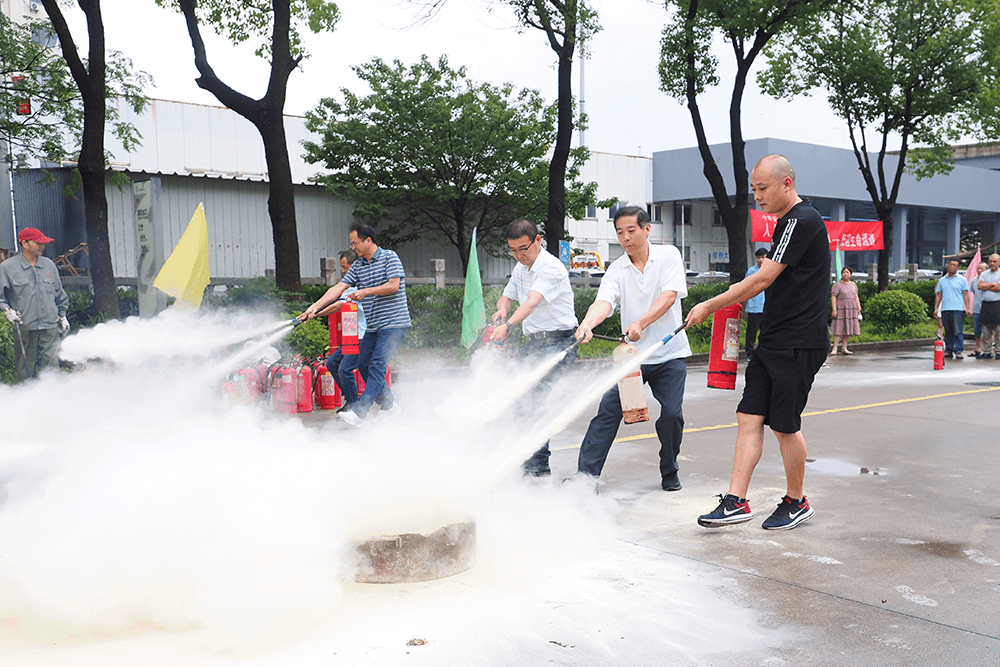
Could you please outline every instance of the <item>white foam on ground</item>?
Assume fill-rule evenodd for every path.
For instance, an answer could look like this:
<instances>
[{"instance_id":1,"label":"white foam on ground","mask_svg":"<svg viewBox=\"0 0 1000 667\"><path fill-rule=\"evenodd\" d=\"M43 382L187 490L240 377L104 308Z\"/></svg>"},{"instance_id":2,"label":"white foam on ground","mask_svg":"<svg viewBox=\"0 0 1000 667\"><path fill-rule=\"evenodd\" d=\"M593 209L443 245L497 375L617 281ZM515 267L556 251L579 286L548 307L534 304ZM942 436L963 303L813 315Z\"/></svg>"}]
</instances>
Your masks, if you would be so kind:
<instances>
[{"instance_id":1,"label":"white foam on ground","mask_svg":"<svg viewBox=\"0 0 1000 667\"><path fill-rule=\"evenodd\" d=\"M732 584L711 568L620 541L613 500L595 496L581 485L527 484L517 474L487 486L497 475L487 462L510 425L503 419L475 431L441 419L433 409L446 396L456 397L454 382L428 386L398 414L354 432L332 423L320 430L306 428L298 418L272 414L260 406L230 406L204 378L205 358L221 338L222 320L209 320L203 337L197 319L185 322L192 334L176 347L185 353L165 364L122 365L67 375L51 374L30 385L0 388L0 400L10 415L0 447L0 653L4 665L275 665L522 664L552 661L582 665L696 660L779 641L774 632L761 632L752 613L727 599ZM386 534L435 531L448 523L476 519L480 543L475 567L467 573L430 583L380 586L349 583L351 541ZM130 321L78 347L81 355L115 347L150 328L147 322ZM458 412L490 413L496 406L468 399L454 406ZM717 634L719 617L730 621L725 636ZM406 646L410 639L427 639L426 645Z\"/></svg>"}]
</instances>

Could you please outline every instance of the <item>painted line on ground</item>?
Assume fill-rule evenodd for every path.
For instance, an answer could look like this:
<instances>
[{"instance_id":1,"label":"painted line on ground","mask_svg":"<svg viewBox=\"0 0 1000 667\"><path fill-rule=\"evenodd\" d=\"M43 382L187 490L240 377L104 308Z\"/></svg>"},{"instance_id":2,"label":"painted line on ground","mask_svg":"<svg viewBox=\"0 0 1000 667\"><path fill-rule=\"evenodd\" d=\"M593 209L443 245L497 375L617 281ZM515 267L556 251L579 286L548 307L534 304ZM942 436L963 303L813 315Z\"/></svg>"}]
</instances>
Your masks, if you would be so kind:
<instances>
[{"instance_id":1,"label":"painted line on ground","mask_svg":"<svg viewBox=\"0 0 1000 667\"><path fill-rule=\"evenodd\" d=\"M984 388L944 393L868 404L808 412L803 412L802 417L816 416L895 405L929 400L987 392L998 391L1000 387ZM696 433L737 427L738 423L734 422L726 424L684 429L683 434ZM613 442L617 443L656 438L656 432L616 438ZM553 448L557 450L563 450L578 449L581 444Z\"/></svg>"}]
</instances>

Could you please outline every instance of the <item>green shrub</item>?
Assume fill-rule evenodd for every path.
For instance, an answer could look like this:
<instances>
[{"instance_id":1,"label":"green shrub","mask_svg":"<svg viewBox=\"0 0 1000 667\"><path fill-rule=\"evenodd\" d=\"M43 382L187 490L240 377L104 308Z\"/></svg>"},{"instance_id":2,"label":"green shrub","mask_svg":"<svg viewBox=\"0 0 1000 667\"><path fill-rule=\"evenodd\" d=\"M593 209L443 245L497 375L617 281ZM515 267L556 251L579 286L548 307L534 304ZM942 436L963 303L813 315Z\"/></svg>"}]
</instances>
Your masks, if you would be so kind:
<instances>
[{"instance_id":1,"label":"green shrub","mask_svg":"<svg viewBox=\"0 0 1000 667\"><path fill-rule=\"evenodd\" d=\"M304 322L296 326L282 342L279 348L283 355L289 357L299 354L304 360L321 359L328 356L329 340L329 332L327 318L316 318Z\"/></svg>"},{"instance_id":2,"label":"green shrub","mask_svg":"<svg viewBox=\"0 0 1000 667\"><path fill-rule=\"evenodd\" d=\"M12 385L17 382L17 377L14 360L14 348L15 342L13 328L6 318L0 318L0 380L3 384Z\"/></svg>"},{"instance_id":3,"label":"green shrub","mask_svg":"<svg viewBox=\"0 0 1000 667\"><path fill-rule=\"evenodd\" d=\"M587 311L596 298L597 292L597 288L574 288L574 305L576 316L581 323L584 319ZM594 334L616 338L620 337L623 331L623 326L621 320L620 311L616 309L613 313L594 329Z\"/></svg>"},{"instance_id":4,"label":"green shrub","mask_svg":"<svg viewBox=\"0 0 1000 667\"><path fill-rule=\"evenodd\" d=\"M864 281L860 282L856 282L858 289L858 294L861 306L862 312L868 300L878 293L877 282L873 281Z\"/></svg>"},{"instance_id":5,"label":"green shrub","mask_svg":"<svg viewBox=\"0 0 1000 667\"><path fill-rule=\"evenodd\" d=\"M910 281L902 281L891 283L889 289L895 290L899 290L914 294L921 298L925 304L925 312L928 317L934 317L934 309L937 280L921 280L916 282Z\"/></svg>"},{"instance_id":6,"label":"green shrub","mask_svg":"<svg viewBox=\"0 0 1000 667\"><path fill-rule=\"evenodd\" d=\"M226 307L261 309L285 308L285 301L282 291L278 289L274 281L263 277L259 277L249 284L228 289L223 298L219 300L219 305Z\"/></svg>"},{"instance_id":7,"label":"green shrub","mask_svg":"<svg viewBox=\"0 0 1000 667\"><path fill-rule=\"evenodd\" d=\"M692 307L728 290L730 283L723 281L718 281L688 287L688 296L682 300L682 316L685 318ZM693 351L707 351L711 344L712 322L714 318L710 316L706 321L696 326L688 328L686 332L688 339Z\"/></svg>"},{"instance_id":8,"label":"green shrub","mask_svg":"<svg viewBox=\"0 0 1000 667\"><path fill-rule=\"evenodd\" d=\"M67 311L67 318L74 330L81 328L90 327L105 321L108 319L98 312L93 303L93 294L88 287L67 292L69 303ZM123 289L118 289L119 306L122 318L138 315L138 292L135 288Z\"/></svg>"},{"instance_id":9,"label":"green shrub","mask_svg":"<svg viewBox=\"0 0 1000 667\"><path fill-rule=\"evenodd\" d=\"M875 332L888 333L898 331L919 323L927 318L925 302L916 294L907 290L891 289L876 295L869 300L863 311L865 321Z\"/></svg>"}]
</instances>

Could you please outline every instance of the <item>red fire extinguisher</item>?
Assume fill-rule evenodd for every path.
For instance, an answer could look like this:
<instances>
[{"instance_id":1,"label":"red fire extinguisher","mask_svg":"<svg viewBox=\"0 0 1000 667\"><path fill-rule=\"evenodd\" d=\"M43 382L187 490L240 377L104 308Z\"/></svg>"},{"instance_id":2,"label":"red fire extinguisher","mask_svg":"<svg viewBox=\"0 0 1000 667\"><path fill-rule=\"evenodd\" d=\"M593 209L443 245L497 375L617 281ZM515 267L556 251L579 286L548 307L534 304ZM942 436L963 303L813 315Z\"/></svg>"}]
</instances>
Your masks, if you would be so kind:
<instances>
[{"instance_id":1,"label":"red fire extinguisher","mask_svg":"<svg viewBox=\"0 0 1000 667\"><path fill-rule=\"evenodd\" d=\"M354 373L359 395L364 393L365 383L360 373L359 369L355 369ZM386 384L391 390L392 384L392 371L391 366L387 366L387 371L385 377Z\"/></svg>"},{"instance_id":2,"label":"red fire extinguisher","mask_svg":"<svg viewBox=\"0 0 1000 667\"><path fill-rule=\"evenodd\" d=\"M641 373L641 369L637 368L635 370L617 381L624 423L628 424L649 421L648 407L645 398ZM613 365L618 366L624 366L636 358L639 350L636 346L623 342L613 351Z\"/></svg>"},{"instance_id":3,"label":"red fire extinguisher","mask_svg":"<svg viewBox=\"0 0 1000 667\"><path fill-rule=\"evenodd\" d=\"M503 324L502 322L491 322L484 331L483 348L489 350L497 354L503 353L505 349L507 338L507 336L497 342L492 341L494 330ZM507 324L507 332L509 333L510 326Z\"/></svg>"},{"instance_id":4,"label":"red fire extinguisher","mask_svg":"<svg viewBox=\"0 0 1000 667\"><path fill-rule=\"evenodd\" d=\"M933 370L944 370L944 343L940 338L934 341L934 357Z\"/></svg>"},{"instance_id":5,"label":"red fire extinguisher","mask_svg":"<svg viewBox=\"0 0 1000 667\"><path fill-rule=\"evenodd\" d=\"M313 372L311 366L305 363L300 363L296 369L297 399L297 412L302 413L312 412L313 408Z\"/></svg>"},{"instance_id":6,"label":"red fire extinguisher","mask_svg":"<svg viewBox=\"0 0 1000 667\"><path fill-rule=\"evenodd\" d=\"M341 399L341 394L340 389L333 376L324 363L319 362L316 367L314 384L315 386L315 399L319 409L324 410L336 409L340 407Z\"/></svg>"},{"instance_id":7,"label":"red fire extinguisher","mask_svg":"<svg viewBox=\"0 0 1000 667\"><path fill-rule=\"evenodd\" d=\"M344 301L338 311L330 314L328 320L329 324L330 344L331 351L340 346L344 355L355 355L359 353L359 319L358 304L351 301Z\"/></svg>"},{"instance_id":8,"label":"red fire extinguisher","mask_svg":"<svg viewBox=\"0 0 1000 667\"><path fill-rule=\"evenodd\" d=\"M273 409L277 412L288 414L296 414L298 402L296 384L296 374L293 368L275 362L269 369L269 375L270 401Z\"/></svg>"},{"instance_id":9,"label":"red fire extinguisher","mask_svg":"<svg viewBox=\"0 0 1000 667\"><path fill-rule=\"evenodd\" d=\"M736 381L742 306L738 303L725 308L719 309L714 313L712 331L707 386L711 388L718 388L734 390Z\"/></svg>"}]
</instances>

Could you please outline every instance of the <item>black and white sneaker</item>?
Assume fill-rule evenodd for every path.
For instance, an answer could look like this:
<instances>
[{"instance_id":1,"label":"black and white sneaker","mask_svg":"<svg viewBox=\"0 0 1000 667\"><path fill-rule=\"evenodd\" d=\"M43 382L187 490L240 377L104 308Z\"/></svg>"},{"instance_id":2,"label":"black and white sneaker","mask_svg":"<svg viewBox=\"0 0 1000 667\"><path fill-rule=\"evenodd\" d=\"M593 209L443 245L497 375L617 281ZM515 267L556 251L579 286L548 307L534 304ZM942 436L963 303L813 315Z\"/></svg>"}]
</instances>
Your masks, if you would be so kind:
<instances>
[{"instance_id":1,"label":"black and white sneaker","mask_svg":"<svg viewBox=\"0 0 1000 667\"><path fill-rule=\"evenodd\" d=\"M713 512L699 516L698 524L705 527L718 527L747 522L753 517L753 513L749 506L748 501L730 494L723 496L719 494L720 504Z\"/></svg>"},{"instance_id":2,"label":"black and white sneaker","mask_svg":"<svg viewBox=\"0 0 1000 667\"><path fill-rule=\"evenodd\" d=\"M800 500L791 498L785 495L771 516L763 522L762 527L769 530L786 530L791 529L804 522L813 516L814 512L805 496Z\"/></svg>"}]
</instances>

